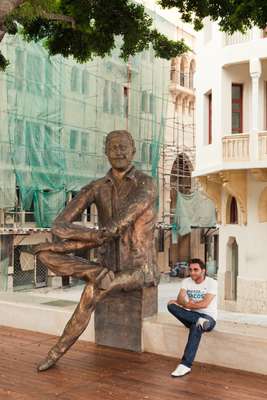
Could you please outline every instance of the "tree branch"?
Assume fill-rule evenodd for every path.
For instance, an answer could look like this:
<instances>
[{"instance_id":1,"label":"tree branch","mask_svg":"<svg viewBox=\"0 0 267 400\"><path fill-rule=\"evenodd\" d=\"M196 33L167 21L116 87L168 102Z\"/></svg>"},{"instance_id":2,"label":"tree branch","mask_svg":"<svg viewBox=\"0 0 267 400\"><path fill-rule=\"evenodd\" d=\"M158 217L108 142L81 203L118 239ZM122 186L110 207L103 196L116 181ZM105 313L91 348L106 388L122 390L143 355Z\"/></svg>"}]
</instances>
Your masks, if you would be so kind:
<instances>
[{"instance_id":1,"label":"tree branch","mask_svg":"<svg viewBox=\"0 0 267 400\"><path fill-rule=\"evenodd\" d=\"M74 18L67 16L59 14L52 13L48 13L44 11L43 11L39 14L45 18L49 20L60 21L66 22L70 22L71 24L73 29L75 29L76 23L74 19Z\"/></svg>"}]
</instances>

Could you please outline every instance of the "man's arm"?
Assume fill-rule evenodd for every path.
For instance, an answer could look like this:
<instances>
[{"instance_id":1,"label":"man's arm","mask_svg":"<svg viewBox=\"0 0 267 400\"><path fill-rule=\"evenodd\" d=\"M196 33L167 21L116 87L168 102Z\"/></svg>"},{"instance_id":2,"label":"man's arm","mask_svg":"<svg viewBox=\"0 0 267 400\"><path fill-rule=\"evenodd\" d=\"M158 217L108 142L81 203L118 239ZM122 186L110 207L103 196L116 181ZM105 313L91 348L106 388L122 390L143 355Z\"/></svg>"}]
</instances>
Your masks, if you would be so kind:
<instances>
[{"instance_id":1,"label":"man's arm","mask_svg":"<svg viewBox=\"0 0 267 400\"><path fill-rule=\"evenodd\" d=\"M107 232L114 236L119 234L132 223L150 207L155 207L155 203L157 198L157 193L155 184L151 178L147 177L138 182L138 185L136 189L119 210L119 216L113 219L107 227Z\"/></svg>"},{"instance_id":2,"label":"man's arm","mask_svg":"<svg viewBox=\"0 0 267 400\"><path fill-rule=\"evenodd\" d=\"M215 295L215 294L208 293L204 296L203 300L199 301L200 302L195 302L191 300L186 303L186 308L193 310L195 310L203 308L207 308L213 299L214 299Z\"/></svg>"}]
</instances>

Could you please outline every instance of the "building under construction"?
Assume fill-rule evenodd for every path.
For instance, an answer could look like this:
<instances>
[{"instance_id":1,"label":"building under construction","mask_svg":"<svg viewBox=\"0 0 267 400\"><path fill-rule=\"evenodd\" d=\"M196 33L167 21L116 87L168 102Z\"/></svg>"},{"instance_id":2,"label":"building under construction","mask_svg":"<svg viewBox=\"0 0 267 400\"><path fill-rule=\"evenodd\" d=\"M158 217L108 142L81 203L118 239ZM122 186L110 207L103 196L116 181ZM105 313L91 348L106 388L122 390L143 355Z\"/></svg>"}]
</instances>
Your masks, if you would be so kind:
<instances>
[{"instance_id":1,"label":"building under construction","mask_svg":"<svg viewBox=\"0 0 267 400\"><path fill-rule=\"evenodd\" d=\"M0 143L1 187L0 192L1 286L3 290L46 285L55 282L56 278L49 277L46 270L26 250L27 246L50 238L50 228L53 220L71 198L87 183L102 176L107 172L108 164L104 154L104 144L107 133L115 129L127 129L133 134L137 149L135 165L153 176L157 180L159 191L159 209L158 228L159 260L162 271L168 271L172 263L189 258L198 246L193 244L192 235L177 235L177 204L179 192L185 195L192 193L196 186L190 177L194 164L195 145L194 138L194 98L193 77L195 69L193 54L170 62L156 58L152 48L130 59L126 64L119 57L120 40L112 56L101 59L97 58L83 65L61 57L49 57L41 45L25 42L18 36L6 36L0 48L10 61L7 71L0 75L0 110L1 120ZM170 37L177 38L177 27L152 11L155 26ZM93 206L81 218L81 224L97 224L96 210Z\"/></svg>"}]
</instances>

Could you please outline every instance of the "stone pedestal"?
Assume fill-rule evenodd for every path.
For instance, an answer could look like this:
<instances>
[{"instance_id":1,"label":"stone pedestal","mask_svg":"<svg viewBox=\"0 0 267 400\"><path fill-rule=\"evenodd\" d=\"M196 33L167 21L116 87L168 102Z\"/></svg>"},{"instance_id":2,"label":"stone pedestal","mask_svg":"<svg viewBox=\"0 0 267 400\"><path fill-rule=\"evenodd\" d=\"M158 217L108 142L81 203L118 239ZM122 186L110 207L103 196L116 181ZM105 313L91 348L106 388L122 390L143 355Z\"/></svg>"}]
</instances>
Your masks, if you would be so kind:
<instances>
[{"instance_id":1,"label":"stone pedestal","mask_svg":"<svg viewBox=\"0 0 267 400\"><path fill-rule=\"evenodd\" d=\"M142 331L143 319L155 315L157 312L157 306L158 302L157 287L153 287L129 292L119 292L110 295L97 305L95 312L95 342L98 344L135 351L139 352L143 350L142 341Z\"/></svg>"}]
</instances>

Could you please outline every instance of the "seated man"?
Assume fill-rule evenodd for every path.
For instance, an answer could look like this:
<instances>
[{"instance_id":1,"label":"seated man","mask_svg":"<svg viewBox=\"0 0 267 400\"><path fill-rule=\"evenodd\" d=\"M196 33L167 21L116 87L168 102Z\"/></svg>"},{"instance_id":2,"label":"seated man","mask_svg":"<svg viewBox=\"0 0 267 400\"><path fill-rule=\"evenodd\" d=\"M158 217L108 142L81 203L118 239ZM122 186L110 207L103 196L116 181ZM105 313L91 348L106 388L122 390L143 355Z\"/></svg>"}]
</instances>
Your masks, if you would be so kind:
<instances>
[{"instance_id":1,"label":"seated man","mask_svg":"<svg viewBox=\"0 0 267 400\"><path fill-rule=\"evenodd\" d=\"M113 131L108 134L106 141L106 154L112 167L105 177L95 181L82 188L78 194L67 206L56 219L53 225L52 232L60 242L44 243L36 246L35 252L41 262L57 275L78 277L85 280L86 284L79 303L73 315L64 330L56 345L50 350L47 357L38 367L39 372L52 367L62 355L72 346L88 325L92 312L100 300L109 293L116 290L134 290L158 284L159 278L154 245L154 225L156 214L155 204L157 196L156 189L151 177L135 169L132 163L135 152L135 145L132 137L128 131ZM91 229L72 223L93 203L97 206L100 230ZM67 253L72 253L76 250L99 247L97 264L84 259Z\"/></svg>"},{"instance_id":2,"label":"seated man","mask_svg":"<svg viewBox=\"0 0 267 400\"><path fill-rule=\"evenodd\" d=\"M195 358L201 339L202 333L211 331L216 326L217 310L217 282L213 279L206 276L206 265L199 259L192 259L189 264L189 269L190 277L183 280L178 296L176 300L170 300L168 304L168 310L189 329L189 335L187 344L181 362L173 372L171 375L175 377L180 377L185 375L191 371L192 364Z\"/></svg>"}]
</instances>

